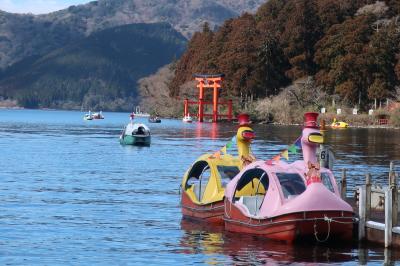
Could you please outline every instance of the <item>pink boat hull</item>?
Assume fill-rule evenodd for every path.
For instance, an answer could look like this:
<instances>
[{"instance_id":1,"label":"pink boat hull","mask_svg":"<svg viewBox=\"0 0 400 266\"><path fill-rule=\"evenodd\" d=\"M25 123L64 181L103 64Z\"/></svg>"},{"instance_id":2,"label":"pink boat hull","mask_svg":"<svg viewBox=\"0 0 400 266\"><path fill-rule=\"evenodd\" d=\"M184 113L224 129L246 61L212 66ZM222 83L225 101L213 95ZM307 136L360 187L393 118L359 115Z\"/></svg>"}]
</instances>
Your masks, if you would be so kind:
<instances>
[{"instance_id":1,"label":"pink boat hull","mask_svg":"<svg viewBox=\"0 0 400 266\"><path fill-rule=\"evenodd\" d=\"M285 241L289 243L293 243L297 240L308 239L314 239L322 242L326 241L347 240L351 240L353 235L354 213L346 211L318 211L294 213L290 213L266 219L249 218L248 216L243 215L241 211L233 204L226 208L226 214L224 218L225 224L225 229L232 232L253 234L276 240ZM230 204L228 201L226 204Z\"/></svg>"}]
</instances>

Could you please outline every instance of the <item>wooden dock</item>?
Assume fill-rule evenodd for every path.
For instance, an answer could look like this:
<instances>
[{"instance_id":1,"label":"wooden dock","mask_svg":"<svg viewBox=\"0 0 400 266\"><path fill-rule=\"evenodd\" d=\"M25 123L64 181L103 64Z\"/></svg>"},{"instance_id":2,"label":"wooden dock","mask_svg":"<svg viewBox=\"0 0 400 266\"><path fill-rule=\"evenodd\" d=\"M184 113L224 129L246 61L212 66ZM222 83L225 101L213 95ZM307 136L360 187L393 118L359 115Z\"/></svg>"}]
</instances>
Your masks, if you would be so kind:
<instances>
[{"instance_id":1,"label":"wooden dock","mask_svg":"<svg viewBox=\"0 0 400 266\"><path fill-rule=\"evenodd\" d=\"M400 226L398 222L400 221L399 212L399 202L400 192L397 183L397 175L394 170L394 165L391 161L388 179L389 179L388 186L384 187L379 187L371 183L371 178L370 174L366 174L365 185L357 187L356 196L353 198L346 198L347 187L346 176L346 171L343 169L341 184L341 197L351 204L356 212L358 211L359 218L358 231L358 240L363 241L383 244L385 248L392 247L400 247Z\"/></svg>"}]
</instances>

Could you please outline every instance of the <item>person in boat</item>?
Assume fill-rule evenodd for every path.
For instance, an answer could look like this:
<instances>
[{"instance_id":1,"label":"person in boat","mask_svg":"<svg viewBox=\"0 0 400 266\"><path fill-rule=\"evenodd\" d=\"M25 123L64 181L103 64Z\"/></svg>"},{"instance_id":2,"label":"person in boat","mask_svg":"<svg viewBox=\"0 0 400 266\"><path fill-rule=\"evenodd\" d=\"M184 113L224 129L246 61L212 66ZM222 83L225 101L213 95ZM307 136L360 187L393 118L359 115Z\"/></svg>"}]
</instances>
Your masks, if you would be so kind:
<instances>
[{"instance_id":1,"label":"person in boat","mask_svg":"<svg viewBox=\"0 0 400 266\"><path fill-rule=\"evenodd\" d=\"M144 128L140 126L137 131L137 134L140 135L144 135L145 133L145 132Z\"/></svg>"}]
</instances>

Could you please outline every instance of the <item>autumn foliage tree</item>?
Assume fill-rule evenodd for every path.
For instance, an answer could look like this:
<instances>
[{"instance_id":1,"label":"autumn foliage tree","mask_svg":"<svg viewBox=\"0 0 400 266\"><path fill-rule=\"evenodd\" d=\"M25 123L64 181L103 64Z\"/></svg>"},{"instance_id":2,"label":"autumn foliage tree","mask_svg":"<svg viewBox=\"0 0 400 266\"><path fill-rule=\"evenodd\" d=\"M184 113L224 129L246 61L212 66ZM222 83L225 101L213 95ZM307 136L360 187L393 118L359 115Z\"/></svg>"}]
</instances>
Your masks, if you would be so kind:
<instances>
[{"instance_id":1,"label":"autumn foliage tree","mask_svg":"<svg viewBox=\"0 0 400 266\"><path fill-rule=\"evenodd\" d=\"M259 58L259 69L258 73L260 76L259 81L264 84L265 92L261 91L261 95L266 96L270 96L279 93L279 88L289 83L289 78L287 78L285 74L289 69L290 65L277 39L270 34L266 38L260 47Z\"/></svg>"},{"instance_id":2,"label":"autumn foliage tree","mask_svg":"<svg viewBox=\"0 0 400 266\"><path fill-rule=\"evenodd\" d=\"M179 87L186 81L192 79L194 73L197 73L207 71L215 71L215 69L211 63L214 58L210 52L209 45L213 39L214 33L209 29L209 25L205 22L202 33L196 32L193 36L188 44L187 50L181 58L176 66L175 70L176 74L174 79L170 82L170 96L179 96Z\"/></svg>"},{"instance_id":3,"label":"autumn foliage tree","mask_svg":"<svg viewBox=\"0 0 400 266\"><path fill-rule=\"evenodd\" d=\"M297 79L308 76L314 76L315 82L329 94L339 94L343 100L351 104L365 103L373 99L382 99L390 95L400 83L399 42L400 25L398 0L387 0L383 2L373 2L369 0L271 0L259 8L255 15L244 14L238 18L228 20L215 33L206 28L200 33L196 33L190 41L187 52L178 62L175 76L170 87L171 94L179 95L179 87L192 78L193 73L224 73L226 76L224 84L228 91L229 96L245 98L262 97L279 93L282 87Z\"/></svg>"},{"instance_id":4,"label":"autumn foliage tree","mask_svg":"<svg viewBox=\"0 0 400 266\"><path fill-rule=\"evenodd\" d=\"M396 75L396 70L394 67L396 64L396 54L399 50L400 33L393 23L390 24L382 28L374 33L369 44L366 52L368 60L369 72L373 78L368 89L368 93L369 99L382 99L387 97L392 94L399 79Z\"/></svg>"},{"instance_id":5,"label":"autumn foliage tree","mask_svg":"<svg viewBox=\"0 0 400 266\"><path fill-rule=\"evenodd\" d=\"M224 73L227 77L224 84L230 96L236 96L247 99L276 93L282 84L287 84L288 78L284 75L290 66L278 39L272 35L269 34L265 36L261 35L255 16L248 14L244 14L240 17L226 21L217 32L210 36L204 29L202 33L196 33L190 41L186 52L179 61L176 70L176 74L170 85L171 95L178 96L180 91L179 86L192 79L194 73Z\"/></svg>"},{"instance_id":6,"label":"autumn foliage tree","mask_svg":"<svg viewBox=\"0 0 400 266\"><path fill-rule=\"evenodd\" d=\"M395 72L398 80L400 80L400 54L397 55L398 60L396 65L395 68Z\"/></svg>"},{"instance_id":7,"label":"autumn foliage tree","mask_svg":"<svg viewBox=\"0 0 400 266\"><path fill-rule=\"evenodd\" d=\"M369 71L366 64L365 47L368 42L373 30L371 27L374 18L370 16L361 16L347 20L341 24L334 25L329 29L327 33L317 44L317 51L315 56L315 60L320 69L316 76L316 82L326 88L329 93L337 93L350 102L357 102L360 98L367 97L363 91L368 81L364 79L365 73Z\"/></svg>"},{"instance_id":8,"label":"autumn foliage tree","mask_svg":"<svg viewBox=\"0 0 400 266\"><path fill-rule=\"evenodd\" d=\"M249 95L254 94L259 82L256 75L257 67L259 44L257 38L259 35L256 28L256 24L253 16L249 14L245 14L235 20L231 20L228 26L231 30L227 33L226 38L231 41L222 43L220 52L217 56L217 62L215 62L219 71L229 77L224 86L235 95ZM216 36L216 40L221 39L222 36Z\"/></svg>"}]
</instances>

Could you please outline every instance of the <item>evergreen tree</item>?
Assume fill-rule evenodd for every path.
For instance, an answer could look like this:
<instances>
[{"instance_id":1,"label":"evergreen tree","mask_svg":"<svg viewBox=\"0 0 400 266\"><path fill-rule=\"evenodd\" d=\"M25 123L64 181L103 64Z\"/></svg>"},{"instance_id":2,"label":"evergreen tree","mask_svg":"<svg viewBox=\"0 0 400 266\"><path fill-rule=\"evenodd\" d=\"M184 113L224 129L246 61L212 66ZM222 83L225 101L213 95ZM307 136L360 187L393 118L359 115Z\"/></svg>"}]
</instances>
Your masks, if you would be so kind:
<instances>
[{"instance_id":1,"label":"evergreen tree","mask_svg":"<svg viewBox=\"0 0 400 266\"><path fill-rule=\"evenodd\" d=\"M289 69L290 65L285 56L283 51L280 46L278 40L271 35L267 36L260 50L259 55L259 67L260 71L259 74L261 75L260 79L262 83L265 88L265 94L260 94L263 95L268 96L276 94L279 92L279 88L288 84L289 80L285 75L285 72ZM260 92L263 93L263 91Z\"/></svg>"},{"instance_id":2,"label":"evergreen tree","mask_svg":"<svg viewBox=\"0 0 400 266\"><path fill-rule=\"evenodd\" d=\"M331 27L326 34L317 44L317 50L315 56L315 61L319 66L319 71L316 76L316 80L317 84L322 85L329 93L339 93L346 101L354 103L366 99L367 95L366 91L371 81L369 76L369 72L365 50L373 31L371 25L375 20L373 16L360 16L353 19L349 19L342 23Z\"/></svg>"}]
</instances>

